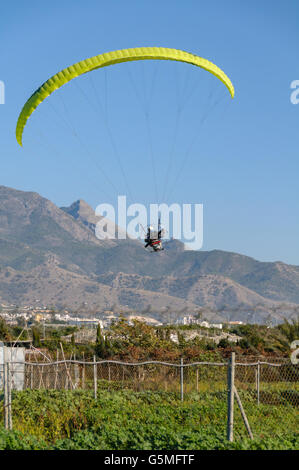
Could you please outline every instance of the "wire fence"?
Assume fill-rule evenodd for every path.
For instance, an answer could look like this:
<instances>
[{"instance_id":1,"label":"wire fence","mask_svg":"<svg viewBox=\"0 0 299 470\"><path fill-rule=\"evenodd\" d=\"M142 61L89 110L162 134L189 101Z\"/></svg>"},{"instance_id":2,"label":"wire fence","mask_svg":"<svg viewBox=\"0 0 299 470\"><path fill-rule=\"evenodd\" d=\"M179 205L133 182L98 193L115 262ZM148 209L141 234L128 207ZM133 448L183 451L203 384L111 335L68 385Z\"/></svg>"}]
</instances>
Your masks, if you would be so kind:
<instances>
[{"instance_id":1,"label":"wire fence","mask_svg":"<svg viewBox=\"0 0 299 470\"><path fill-rule=\"evenodd\" d=\"M96 400L103 389L112 391L126 389L137 391L152 391L173 393L180 401L204 401L209 398L219 401L227 410L227 436L229 440L247 437L258 438L284 436L293 430L296 434L298 427L299 387L299 366L292 364L288 359L259 360L239 358L235 361L215 362L199 362L188 364L182 363L172 363L153 361L135 363L107 360L88 362L89 361L67 360L52 362L10 362L0 365L0 387L4 392L4 424L9 430L13 427L11 390L90 390Z\"/></svg>"},{"instance_id":2,"label":"wire fence","mask_svg":"<svg viewBox=\"0 0 299 470\"><path fill-rule=\"evenodd\" d=\"M174 364L165 362L149 361L138 363L129 363L109 360L93 362L67 360L50 363L25 363L24 389L88 389L93 390L96 384L97 389L104 388L109 390L130 389L136 391L163 391L177 393L183 399L184 395L203 390L208 387L217 390L225 390L227 363L212 363Z\"/></svg>"}]
</instances>

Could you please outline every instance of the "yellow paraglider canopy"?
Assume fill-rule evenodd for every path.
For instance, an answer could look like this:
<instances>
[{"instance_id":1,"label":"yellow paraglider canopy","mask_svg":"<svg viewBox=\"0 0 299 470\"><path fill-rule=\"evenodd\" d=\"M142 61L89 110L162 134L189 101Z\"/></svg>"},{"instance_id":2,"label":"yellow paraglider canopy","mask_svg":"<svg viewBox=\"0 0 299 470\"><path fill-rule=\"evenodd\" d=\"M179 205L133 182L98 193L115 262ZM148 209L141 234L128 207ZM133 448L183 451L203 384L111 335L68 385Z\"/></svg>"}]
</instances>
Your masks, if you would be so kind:
<instances>
[{"instance_id":1,"label":"yellow paraglider canopy","mask_svg":"<svg viewBox=\"0 0 299 470\"><path fill-rule=\"evenodd\" d=\"M123 62L139 60L173 60L188 63L202 68L210 72L223 82L228 89L233 99L234 95L234 88L230 80L224 72L217 66L208 60L198 56L181 50L159 47L142 47L138 48L124 49L98 55L81 61L64 69L50 78L40 87L35 91L25 104L19 116L16 128L16 137L19 144L22 145L22 137L24 128L28 119L40 103L50 95L54 91L70 81L74 78L91 71L99 68Z\"/></svg>"}]
</instances>

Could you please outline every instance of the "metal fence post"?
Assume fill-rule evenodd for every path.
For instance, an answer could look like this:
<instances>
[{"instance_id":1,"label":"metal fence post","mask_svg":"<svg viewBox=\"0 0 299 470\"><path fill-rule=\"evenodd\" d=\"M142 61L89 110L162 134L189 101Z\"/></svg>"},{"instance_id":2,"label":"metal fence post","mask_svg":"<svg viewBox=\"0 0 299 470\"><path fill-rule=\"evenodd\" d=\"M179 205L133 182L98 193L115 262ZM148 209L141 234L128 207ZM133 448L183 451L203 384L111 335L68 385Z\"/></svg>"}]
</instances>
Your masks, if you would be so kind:
<instances>
[{"instance_id":1,"label":"metal fence post","mask_svg":"<svg viewBox=\"0 0 299 470\"><path fill-rule=\"evenodd\" d=\"M240 409L243 420L244 423L250 438L251 439L253 439L253 436L249 423L244 409L240 398L237 390L235 386L234 387L234 393L236 397L239 408Z\"/></svg>"},{"instance_id":2,"label":"metal fence post","mask_svg":"<svg viewBox=\"0 0 299 470\"><path fill-rule=\"evenodd\" d=\"M8 414L7 412L8 418L8 429L11 430L12 430L12 417L11 398L11 388L12 376L11 371L10 364L8 361L6 365L7 369L7 395L8 401L7 406Z\"/></svg>"},{"instance_id":3,"label":"metal fence post","mask_svg":"<svg viewBox=\"0 0 299 470\"><path fill-rule=\"evenodd\" d=\"M6 346L4 346L3 349L3 381L4 399L3 403L4 413L4 425L5 429L8 429L8 382L6 360Z\"/></svg>"},{"instance_id":4,"label":"metal fence post","mask_svg":"<svg viewBox=\"0 0 299 470\"><path fill-rule=\"evenodd\" d=\"M94 354L94 367L93 365L94 369L94 397L96 401L97 398L97 370L96 357Z\"/></svg>"},{"instance_id":5,"label":"metal fence post","mask_svg":"<svg viewBox=\"0 0 299 470\"><path fill-rule=\"evenodd\" d=\"M30 370L29 368L30 372L30 388L32 391L33 387L33 365L30 365ZM31 362L31 357L30 360Z\"/></svg>"},{"instance_id":6,"label":"metal fence post","mask_svg":"<svg viewBox=\"0 0 299 470\"><path fill-rule=\"evenodd\" d=\"M235 367L235 354L236 353L232 352L230 360L228 364L228 404L227 427L227 437L228 441L233 442L233 436L234 414L234 389Z\"/></svg>"},{"instance_id":7,"label":"metal fence post","mask_svg":"<svg viewBox=\"0 0 299 470\"><path fill-rule=\"evenodd\" d=\"M257 372L257 405L259 405L260 401L260 362L258 359Z\"/></svg>"},{"instance_id":8,"label":"metal fence post","mask_svg":"<svg viewBox=\"0 0 299 470\"><path fill-rule=\"evenodd\" d=\"M11 405L11 374L8 360L7 359L7 353L6 346L4 346L3 351L3 379L4 399L3 403L4 409L4 425L5 429L11 430L12 428Z\"/></svg>"},{"instance_id":9,"label":"metal fence post","mask_svg":"<svg viewBox=\"0 0 299 470\"><path fill-rule=\"evenodd\" d=\"M55 374L54 389L56 390L57 385L58 373L58 367L59 355L59 351L57 348L56 353L56 362L57 362L55 370Z\"/></svg>"},{"instance_id":10,"label":"metal fence post","mask_svg":"<svg viewBox=\"0 0 299 470\"><path fill-rule=\"evenodd\" d=\"M85 389L85 360L84 351L83 354L83 359L82 374L82 388Z\"/></svg>"},{"instance_id":11,"label":"metal fence post","mask_svg":"<svg viewBox=\"0 0 299 470\"><path fill-rule=\"evenodd\" d=\"M183 362L183 358L181 358L180 376L180 389L181 401L185 400L184 399L184 371Z\"/></svg>"}]
</instances>

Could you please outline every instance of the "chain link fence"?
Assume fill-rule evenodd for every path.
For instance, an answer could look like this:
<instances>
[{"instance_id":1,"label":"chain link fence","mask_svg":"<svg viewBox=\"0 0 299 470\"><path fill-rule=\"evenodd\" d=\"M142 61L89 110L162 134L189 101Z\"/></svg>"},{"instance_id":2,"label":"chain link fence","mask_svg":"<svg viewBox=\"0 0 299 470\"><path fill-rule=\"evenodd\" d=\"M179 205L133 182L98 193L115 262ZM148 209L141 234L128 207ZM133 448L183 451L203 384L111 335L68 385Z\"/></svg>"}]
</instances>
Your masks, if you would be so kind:
<instances>
[{"instance_id":1,"label":"chain link fence","mask_svg":"<svg viewBox=\"0 0 299 470\"><path fill-rule=\"evenodd\" d=\"M23 389L41 389L72 390L79 389L90 390L99 389L115 390L128 389L136 391L161 391L175 393L182 399L187 395L209 391L226 391L227 363L200 362L191 364L174 364L165 362L149 361L138 363L130 363L108 360L91 362L72 360L66 360L49 363L25 362L25 368Z\"/></svg>"},{"instance_id":2,"label":"chain link fence","mask_svg":"<svg viewBox=\"0 0 299 470\"><path fill-rule=\"evenodd\" d=\"M137 392L146 391L168 392L174 394L178 400L203 400L208 397L221 402L227 409L227 436L229 440L247 437L260 438L282 437L298 429L299 386L299 366L293 364L287 359L274 359L265 361L242 357L230 362L199 362L185 365L182 359L179 365L165 362L149 361L138 363L130 363L109 360L89 362L85 361L67 360L52 362L10 362L0 365L0 386L4 393L4 421L7 428L12 428L11 405L11 390L91 390L96 400L103 389L111 391L129 389Z\"/></svg>"},{"instance_id":3,"label":"chain link fence","mask_svg":"<svg viewBox=\"0 0 299 470\"><path fill-rule=\"evenodd\" d=\"M269 438L276 436L282 437L288 434L293 430L294 434L298 433L299 423L299 369L298 365L292 364L289 359L277 358L273 358L269 360L253 360L250 364L247 357L246 362L237 359L235 367L235 386L238 391L241 400L253 433L254 437ZM235 436L243 437L244 433L244 427L241 422L240 417L236 412L235 427Z\"/></svg>"}]
</instances>

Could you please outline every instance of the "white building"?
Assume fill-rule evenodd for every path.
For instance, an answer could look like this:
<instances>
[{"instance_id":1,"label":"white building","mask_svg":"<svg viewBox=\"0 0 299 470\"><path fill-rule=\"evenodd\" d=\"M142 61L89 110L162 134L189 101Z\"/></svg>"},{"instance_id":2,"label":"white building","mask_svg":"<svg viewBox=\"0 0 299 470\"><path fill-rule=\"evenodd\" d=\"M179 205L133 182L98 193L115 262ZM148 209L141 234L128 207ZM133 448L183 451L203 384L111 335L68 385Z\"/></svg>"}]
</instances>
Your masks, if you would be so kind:
<instances>
[{"instance_id":1,"label":"white building","mask_svg":"<svg viewBox=\"0 0 299 470\"><path fill-rule=\"evenodd\" d=\"M209 323L209 322L205 320L201 321L201 320L197 318L192 315L188 315L178 319L176 323L182 324L185 325L197 324L200 326L207 328L214 328L221 329L223 328L223 324L221 323Z\"/></svg>"}]
</instances>

